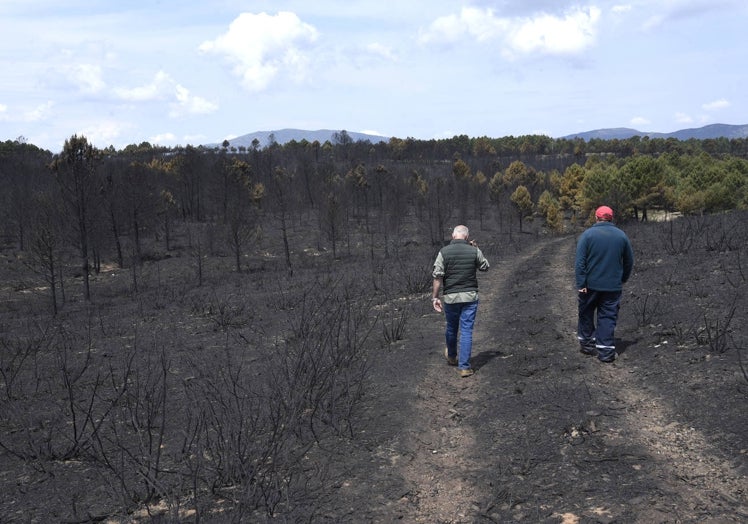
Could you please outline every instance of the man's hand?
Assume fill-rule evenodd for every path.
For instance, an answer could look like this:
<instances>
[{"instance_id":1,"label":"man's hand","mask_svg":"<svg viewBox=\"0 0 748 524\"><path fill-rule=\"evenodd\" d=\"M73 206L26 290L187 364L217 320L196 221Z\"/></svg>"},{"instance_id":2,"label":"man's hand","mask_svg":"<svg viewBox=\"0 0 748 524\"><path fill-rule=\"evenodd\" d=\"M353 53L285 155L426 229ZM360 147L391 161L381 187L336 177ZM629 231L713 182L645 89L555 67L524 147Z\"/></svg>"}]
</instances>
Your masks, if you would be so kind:
<instances>
[{"instance_id":1,"label":"man's hand","mask_svg":"<svg viewBox=\"0 0 748 524\"><path fill-rule=\"evenodd\" d=\"M432 305L435 311L440 312L444 311L443 310L441 300L438 298L433 298L432 301Z\"/></svg>"}]
</instances>

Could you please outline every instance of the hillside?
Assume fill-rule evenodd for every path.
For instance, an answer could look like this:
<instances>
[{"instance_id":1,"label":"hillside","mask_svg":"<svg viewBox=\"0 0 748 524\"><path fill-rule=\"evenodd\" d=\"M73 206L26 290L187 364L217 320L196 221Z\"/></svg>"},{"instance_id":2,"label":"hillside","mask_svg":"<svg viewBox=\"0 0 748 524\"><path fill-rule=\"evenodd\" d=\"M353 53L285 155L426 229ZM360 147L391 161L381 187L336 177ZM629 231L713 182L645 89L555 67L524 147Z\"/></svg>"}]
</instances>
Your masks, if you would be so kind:
<instances>
[{"instance_id":1,"label":"hillside","mask_svg":"<svg viewBox=\"0 0 748 524\"><path fill-rule=\"evenodd\" d=\"M703 127L684 129L669 133L648 132L644 132L629 128L610 128L600 129L568 135L560 138L571 139L580 138L586 140L594 139L607 140L614 140L612 139L624 140L636 136L655 138L674 138L680 140L696 139L699 140L720 138L737 139L748 137L748 124L744 125L712 124Z\"/></svg>"},{"instance_id":2,"label":"hillside","mask_svg":"<svg viewBox=\"0 0 748 524\"><path fill-rule=\"evenodd\" d=\"M270 142L271 134L277 144L282 145L291 141L297 141L306 140L310 142L318 141L321 143L328 141L333 142L335 133L342 133L344 130L331 130L327 129L315 130L287 129L282 129L273 131L259 131L246 134L229 140L230 147L243 147L250 148L254 140L258 140L260 149L266 147ZM368 134L355 132L345 131L353 141L369 141L373 143L389 141L389 137ZM208 144L207 147L213 147L218 146L221 144Z\"/></svg>"},{"instance_id":3,"label":"hillside","mask_svg":"<svg viewBox=\"0 0 748 524\"><path fill-rule=\"evenodd\" d=\"M587 141L591 139L608 140L623 140L636 136L655 138L674 138L680 140L696 139L700 140L724 137L730 139L748 137L748 124L744 125L713 124L702 127L678 130L670 133L644 132L630 128L606 128L576 133L556 138L561 138L571 140L579 138ZM229 140L230 147L251 149L253 141L258 140L258 147L263 148L269 145L271 134L277 144L283 145L291 141L299 141L306 140L310 142L318 141L322 143L327 141L334 142L334 134L343 132L340 130L322 129L318 130L286 129L259 131L245 134ZM385 142L389 141L390 137L349 131L345 131L354 142L361 141L368 141L372 143ZM206 147L220 147L219 143L205 144Z\"/></svg>"}]
</instances>

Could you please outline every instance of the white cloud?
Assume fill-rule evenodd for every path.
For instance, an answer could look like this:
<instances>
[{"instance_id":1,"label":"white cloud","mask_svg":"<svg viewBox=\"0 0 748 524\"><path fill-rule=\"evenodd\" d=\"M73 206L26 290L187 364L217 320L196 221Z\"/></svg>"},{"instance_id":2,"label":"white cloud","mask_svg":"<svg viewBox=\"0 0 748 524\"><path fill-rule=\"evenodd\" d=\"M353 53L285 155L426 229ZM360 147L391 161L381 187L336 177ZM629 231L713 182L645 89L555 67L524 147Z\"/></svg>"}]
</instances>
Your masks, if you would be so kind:
<instances>
[{"instance_id":1,"label":"white cloud","mask_svg":"<svg viewBox=\"0 0 748 524\"><path fill-rule=\"evenodd\" d=\"M181 116L185 114L207 114L215 112L219 107L215 104L201 97L197 96L191 95L188 89L180 85L176 85L176 96L177 102L171 105L170 116L175 117Z\"/></svg>"},{"instance_id":2,"label":"white cloud","mask_svg":"<svg viewBox=\"0 0 748 524\"><path fill-rule=\"evenodd\" d=\"M631 125L636 126L649 125L651 122L647 119L643 117L638 116L631 119L630 122Z\"/></svg>"},{"instance_id":3,"label":"white cloud","mask_svg":"<svg viewBox=\"0 0 748 524\"><path fill-rule=\"evenodd\" d=\"M419 40L423 43L453 43L468 37L480 42L497 39L502 39L506 55L539 53L546 54L563 54L576 53L589 47L595 42L597 25L601 15L601 10L593 6L588 8L576 8L561 16L541 13L533 17L502 18L496 17L492 9L463 8L459 15L450 15L436 19L427 30L421 32Z\"/></svg>"},{"instance_id":4,"label":"white cloud","mask_svg":"<svg viewBox=\"0 0 748 524\"><path fill-rule=\"evenodd\" d=\"M48 119L55 104L51 101L48 101L24 112L14 111L12 112L8 110L8 106L4 104L0 104L0 121L10 122L35 123L44 121Z\"/></svg>"},{"instance_id":5,"label":"white cloud","mask_svg":"<svg viewBox=\"0 0 748 524\"><path fill-rule=\"evenodd\" d=\"M430 138L437 139L447 139L452 138L458 135L458 133L454 131L448 129L440 132L438 132L432 137Z\"/></svg>"},{"instance_id":6,"label":"white cloud","mask_svg":"<svg viewBox=\"0 0 748 524\"><path fill-rule=\"evenodd\" d=\"M667 30L668 26L688 20L700 20L708 16L712 16L721 12L732 18L741 18L745 9L745 2L736 0L707 1L703 0L669 0L658 2L640 2L636 9L648 13L648 17L643 21L642 28L646 31L657 31L661 32ZM710 30L704 32L710 35Z\"/></svg>"},{"instance_id":7,"label":"white cloud","mask_svg":"<svg viewBox=\"0 0 748 524\"><path fill-rule=\"evenodd\" d=\"M81 92L94 94L102 91L105 87L105 83L102 78L102 73L100 65L90 64L78 64L69 67L67 70L68 79L79 88Z\"/></svg>"},{"instance_id":8,"label":"white cloud","mask_svg":"<svg viewBox=\"0 0 748 524\"><path fill-rule=\"evenodd\" d=\"M675 119L677 123L684 124L689 124L693 122L693 118L687 114L679 112L678 111L675 115Z\"/></svg>"},{"instance_id":9,"label":"white cloud","mask_svg":"<svg viewBox=\"0 0 748 524\"><path fill-rule=\"evenodd\" d=\"M241 80L242 87L250 91L260 91L268 87L282 72L297 80L303 79L309 59L308 51L305 47L317 40L318 32L314 27L301 21L296 14L289 12L280 12L276 15L241 13L230 25L227 32L213 40L203 42L199 47L200 52L222 54L233 66L233 71Z\"/></svg>"},{"instance_id":10,"label":"white cloud","mask_svg":"<svg viewBox=\"0 0 748 524\"><path fill-rule=\"evenodd\" d=\"M203 134L189 134L183 136L184 144L200 144L206 142L206 136Z\"/></svg>"},{"instance_id":11,"label":"white cloud","mask_svg":"<svg viewBox=\"0 0 748 524\"><path fill-rule=\"evenodd\" d=\"M128 89L126 88L115 88L114 93L123 100L138 102L160 100L165 99L172 90L174 82L169 75L162 71L158 71L151 82L146 85Z\"/></svg>"},{"instance_id":12,"label":"white cloud","mask_svg":"<svg viewBox=\"0 0 748 524\"><path fill-rule=\"evenodd\" d=\"M724 98L720 99L702 105L702 108L707 111L711 111L723 109L730 107L730 102Z\"/></svg>"},{"instance_id":13,"label":"white cloud","mask_svg":"<svg viewBox=\"0 0 748 524\"><path fill-rule=\"evenodd\" d=\"M87 137L90 143L95 144L98 148L103 148L118 142L124 131L129 130L132 126L126 123L114 121L99 121L94 124L90 124L84 128L79 130L76 134Z\"/></svg>"},{"instance_id":14,"label":"white cloud","mask_svg":"<svg viewBox=\"0 0 748 524\"><path fill-rule=\"evenodd\" d=\"M391 61L396 61L397 57L391 48L378 43L370 43L366 48L369 53L376 55Z\"/></svg>"},{"instance_id":15,"label":"white cloud","mask_svg":"<svg viewBox=\"0 0 748 524\"><path fill-rule=\"evenodd\" d=\"M177 117L189 114L207 114L218 110L218 105L201 97L190 94L188 89L177 83L165 72L159 71L149 84L129 89L123 88L115 88L115 94L123 100L135 102L143 102L165 100L171 100L169 116Z\"/></svg>"},{"instance_id":16,"label":"white cloud","mask_svg":"<svg viewBox=\"0 0 748 524\"><path fill-rule=\"evenodd\" d=\"M365 129L360 131L360 132L364 134L378 136L388 136L376 130L369 130Z\"/></svg>"},{"instance_id":17,"label":"white cloud","mask_svg":"<svg viewBox=\"0 0 748 524\"><path fill-rule=\"evenodd\" d=\"M513 49L524 53L539 52L553 54L560 54L575 53L589 47L594 43L596 35L596 26L601 14L601 10L596 7L591 7L586 10L579 8L567 14L562 18L544 14L536 18L524 21L518 30L514 31L510 40Z\"/></svg>"},{"instance_id":18,"label":"white cloud","mask_svg":"<svg viewBox=\"0 0 748 524\"><path fill-rule=\"evenodd\" d=\"M630 4L620 4L622 5L617 5L613 6L612 11L617 14L623 13L631 11L632 7Z\"/></svg>"},{"instance_id":19,"label":"white cloud","mask_svg":"<svg viewBox=\"0 0 748 524\"><path fill-rule=\"evenodd\" d=\"M158 145L171 145L175 143L177 137L172 133L169 132L160 134L151 137L149 141L151 144Z\"/></svg>"},{"instance_id":20,"label":"white cloud","mask_svg":"<svg viewBox=\"0 0 748 524\"><path fill-rule=\"evenodd\" d=\"M490 9L483 11L478 9L468 8L464 8L461 13L459 19L452 20L446 19L443 27L447 29L454 35L465 33L480 42L483 42L495 38L510 28L510 21L506 19L496 18Z\"/></svg>"},{"instance_id":21,"label":"white cloud","mask_svg":"<svg viewBox=\"0 0 748 524\"><path fill-rule=\"evenodd\" d=\"M649 17L642 25L643 31L653 31L657 29L665 23L666 17L661 14L656 14Z\"/></svg>"},{"instance_id":22,"label":"white cloud","mask_svg":"<svg viewBox=\"0 0 748 524\"><path fill-rule=\"evenodd\" d=\"M22 120L26 122L38 122L44 120L49 117L52 107L54 106L54 102L48 101L27 112L23 115Z\"/></svg>"},{"instance_id":23,"label":"white cloud","mask_svg":"<svg viewBox=\"0 0 748 524\"><path fill-rule=\"evenodd\" d=\"M436 43L449 43L456 42L468 36L472 37L479 41L483 41L498 37L509 28L510 23L508 19L497 18L492 9L483 9L468 7L463 7L459 14L453 14L437 18L428 29L421 32L419 39L423 44Z\"/></svg>"}]
</instances>

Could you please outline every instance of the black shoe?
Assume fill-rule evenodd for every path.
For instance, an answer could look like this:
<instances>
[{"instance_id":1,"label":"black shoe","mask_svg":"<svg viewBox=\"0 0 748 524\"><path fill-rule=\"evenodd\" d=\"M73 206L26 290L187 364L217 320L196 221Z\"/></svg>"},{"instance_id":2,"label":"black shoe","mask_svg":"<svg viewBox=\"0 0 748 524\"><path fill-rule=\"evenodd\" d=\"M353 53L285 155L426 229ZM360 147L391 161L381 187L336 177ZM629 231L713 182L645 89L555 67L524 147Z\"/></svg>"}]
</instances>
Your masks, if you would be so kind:
<instances>
[{"instance_id":1,"label":"black shoe","mask_svg":"<svg viewBox=\"0 0 748 524\"><path fill-rule=\"evenodd\" d=\"M586 355L593 356L597 354L597 350L593 347L582 346L581 345L580 350L581 353Z\"/></svg>"},{"instance_id":2,"label":"black shoe","mask_svg":"<svg viewBox=\"0 0 748 524\"><path fill-rule=\"evenodd\" d=\"M600 362L605 363L610 363L614 362L617 358L618 354L617 353L613 353L613 355L609 357L605 358L599 358Z\"/></svg>"}]
</instances>

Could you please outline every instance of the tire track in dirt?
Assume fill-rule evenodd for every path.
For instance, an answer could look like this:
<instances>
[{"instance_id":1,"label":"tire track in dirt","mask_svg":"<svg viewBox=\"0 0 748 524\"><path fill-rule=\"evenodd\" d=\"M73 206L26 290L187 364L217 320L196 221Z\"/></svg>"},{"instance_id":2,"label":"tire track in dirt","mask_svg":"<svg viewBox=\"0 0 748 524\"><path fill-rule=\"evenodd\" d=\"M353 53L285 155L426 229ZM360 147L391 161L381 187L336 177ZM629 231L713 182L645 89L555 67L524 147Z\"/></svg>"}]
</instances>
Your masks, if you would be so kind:
<instances>
[{"instance_id":1,"label":"tire track in dirt","mask_svg":"<svg viewBox=\"0 0 748 524\"><path fill-rule=\"evenodd\" d=\"M626 353L613 365L604 365L579 353L576 344L576 297L573 287L574 237L541 240L523 252L502 257L481 280L481 300L474 340L473 362L477 375L463 380L443 360L443 317L431 315L429 331L423 338L429 361L418 384L400 445L409 459L397 467L408 489L400 503L408 522L498 522L548 519L555 522L614 521L649 522L677 518L684 522L697 522L683 515L746 514L740 506L745 480L736 462L731 463L698 431L678 423L678 415L666 396L652 396L647 387L647 376ZM626 336L627 324L619 322L618 336Z\"/></svg>"},{"instance_id":2,"label":"tire track in dirt","mask_svg":"<svg viewBox=\"0 0 748 524\"><path fill-rule=\"evenodd\" d=\"M573 289L574 238L546 241L526 255L510 261L512 282L496 282L499 293L489 297L496 314L509 318L528 317L532 322L512 321L498 329L512 349L506 351L505 369L491 375L496 390L511 391L524 390L515 408L507 409L503 416L493 417L494 433L478 439L481 447L500 434L502 442L495 450L522 458L507 461L505 466L522 474L502 477L511 483L524 476L516 485L518 500L530 500L539 513L570 521L592 519L650 522L673 518L696 522L710 515L734 515L737 522L748 513L745 504L745 479L737 461L725 460L726 454L712 443L709 436L681 422L683 418L667 394L652 395L646 370L652 363L625 352L614 365L605 365L576 351L576 295ZM616 338L635 338L630 312L622 312ZM515 437L523 424L532 436L536 447ZM517 416L523 404L534 420L524 422ZM555 464L557 469L538 467L537 479L533 479L533 468L539 463ZM575 501L570 485L586 495ZM566 489L565 497L554 497L554 492ZM503 432L501 426L509 426L515 431ZM472 421L481 428L481 416ZM487 405L488 413L498 413Z\"/></svg>"},{"instance_id":3,"label":"tire track in dirt","mask_svg":"<svg viewBox=\"0 0 748 524\"><path fill-rule=\"evenodd\" d=\"M513 358L513 346L524 341L526 334L511 328L511 319L505 312L512 309L512 295L517 293L516 284L531 275L535 279L546 278L544 269L538 266L538 261L552 262L546 257L565 239L556 239L534 246L530 251L495 261L488 273L480 276L481 300L474 335L473 365L477 372L473 377L463 379L444 362L443 317L435 317L434 335L425 337L432 348L427 372L417 387L417 404L408 425L408 447L411 451L412 460L402 469L406 484L416 488L407 496L416 511L414 522L474 522L476 515L484 514L488 508L481 500L492 459L480 443L476 431L486 407L483 402L495 385L492 375L502 368L501 362ZM512 334L500 341L496 335L497 322L503 331L512 330Z\"/></svg>"},{"instance_id":4,"label":"tire track in dirt","mask_svg":"<svg viewBox=\"0 0 748 524\"><path fill-rule=\"evenodd\" d=\"M614 391L619 416L597 423L598 413L605 413L604 403L586 412L587 416L577 430L589 434L591 429L596 433L600 430L604 447L609 450L637 450L637 456L648 458L629 465L645 484L653 486L654 495L642 494L626 500L613 502L601 495L586 507L582 516L607 514L614 519L633 517L639 522L658 521L678 515L684 521L700 521L702 517L693 518L694 512L708 515L712 506L719 512L739 502L736 493L744 492L745 480L737 466L724 459L725 453L713 445L708 436L679 422L680 414L667 396L651 396L646 371L649 362L637 362L637 357L625 353L612 365L600 364L596 359L576 353L576 339L572 336L571 347L576 358L586 362L580 374L591 389L592 396ZM550 282L558 282L567 274L567 281L573 277L573 266L563 264L564 259L573 263L573 243L563 243L553 266L556 276ZM555 289L561 311L569 312L571 333L575 335L576 301L574 292ZM629 339L631 312L623 310L620 316L617 337L622 346L621 337ZM735 507L735 511L748 517L748 508ZM627 308L625 290L622 308ZM639 354L646 349L641 346Z\"/></svg>"}]
</instances>

